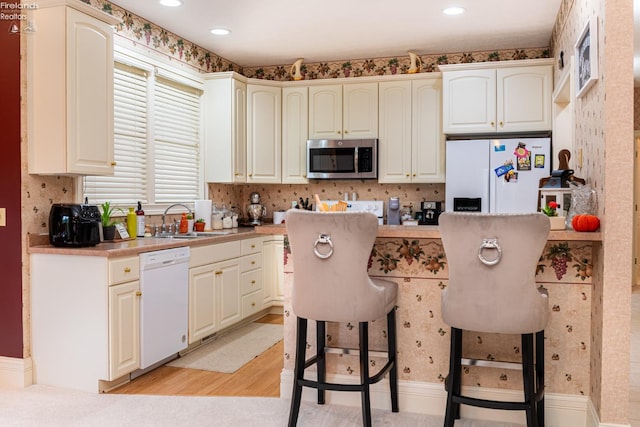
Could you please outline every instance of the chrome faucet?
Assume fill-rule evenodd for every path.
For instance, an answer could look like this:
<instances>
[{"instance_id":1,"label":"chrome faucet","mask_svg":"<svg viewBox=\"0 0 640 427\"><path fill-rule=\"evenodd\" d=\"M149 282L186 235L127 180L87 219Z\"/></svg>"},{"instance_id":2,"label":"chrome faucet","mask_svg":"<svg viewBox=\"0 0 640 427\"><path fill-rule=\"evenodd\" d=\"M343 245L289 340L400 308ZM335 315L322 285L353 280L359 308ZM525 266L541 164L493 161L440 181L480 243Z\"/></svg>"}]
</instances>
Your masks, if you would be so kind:
<instances>
[{"instance_id":1,"label":"chrome faucet","mask_svg":"<svg viewBox=\"0 0 640 427\"><path fill-rule=\"evenodd\" d=\"M187 209L188 213L192 215L192 212L190 208L184 204L180 203L176 203L167 207L164 212L162 216L162 219L161 232L164 233L167 231L166 228L165 220L167 212L173 207L177 206L181 206ZM175 227L175 231L177 234L178 230L177 227Z\"/></svg>"}]
</instances>

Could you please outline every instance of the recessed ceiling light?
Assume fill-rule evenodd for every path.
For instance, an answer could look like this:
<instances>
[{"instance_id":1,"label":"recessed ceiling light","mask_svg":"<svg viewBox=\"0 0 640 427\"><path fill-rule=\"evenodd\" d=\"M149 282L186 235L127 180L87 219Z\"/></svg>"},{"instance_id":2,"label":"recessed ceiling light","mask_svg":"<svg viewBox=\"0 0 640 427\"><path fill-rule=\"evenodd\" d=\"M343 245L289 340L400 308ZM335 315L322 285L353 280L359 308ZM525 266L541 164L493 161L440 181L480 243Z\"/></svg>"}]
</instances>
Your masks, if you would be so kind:
<instances>
[{"instance_id":1,"label":"recessed ceiling light","mask_svg":"<svg viewBox=\"0 0 640 427\"><path fill-rule=\"evenodd\" d=\"M164 6L171 7L177 7L182 5L184 1L180 0L159 0L159 3Z\"/></svg>"},{"instance_id":2,"label":"recessed ceiling light","mask_svg":"<svg viewBox=\"0 0 640 427\"><path fill-rule=\"evenodd\" d=\"M231 33L231 30L230 30L226 28L218 27L210 30L211 33L215 35L227 35Z\"/></svg>"},{"instance_id":3,"label":"recessed ceiling light","mask_svg":"<svg viewBox=\"0 0 640 427\"><path fill-rule=\"evenodd\" d=\"M465 12L465 9L461 7L457 6L453 6L443 9L443 14L448 15L457 15L461 14Z\"/></svg>"}]
</instances>

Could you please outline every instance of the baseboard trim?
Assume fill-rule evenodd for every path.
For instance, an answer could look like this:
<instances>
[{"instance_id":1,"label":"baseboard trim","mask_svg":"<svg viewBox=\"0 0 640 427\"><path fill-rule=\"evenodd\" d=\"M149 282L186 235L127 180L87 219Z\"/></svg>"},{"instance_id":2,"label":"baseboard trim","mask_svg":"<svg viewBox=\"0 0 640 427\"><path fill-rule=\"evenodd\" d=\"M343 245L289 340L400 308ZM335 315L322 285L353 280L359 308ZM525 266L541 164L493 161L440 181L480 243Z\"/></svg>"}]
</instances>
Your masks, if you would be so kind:
<instances>
[{"instance_id":1,"label":"baseboard trim","mask_svg":"<svg viewBox=\"0 0 640 427\"><path fill-rule=\"evenodd\" d=\"M31 358L19 359L0 356L0 386L24 388L33 384L33 366Z\"/></svg>"},{"instance_id":2,"label":"baseboard trim","mask_svg":"<svg viewBox=\"0 0 640 427\"><path fill-rule=\"evenodd\" d=\"M629 423L625 424L603 423L600 422L599 417L595 408L590 398L588 402L587 413L587 422L586 426L589 427L630 427Z\"/></svg>"},{"instance_id":3,"label":"baseboard trim","mask_svg":"<svg viewBox=\"0 0 640 427\"><path fill-rule=\"evenodd\" d=\"M547 427L585 426L612 427L626 427L621 425L587 424L587 417L592 418L592 413L588 414L589 398L584 396L546 393L545 398L545 418ZM444 417L446 402L446 393L442 384L412 381L399 381L398 388L400 410L410 412L427 414ZM463 405L461 409L462 418L526 424L524 412L516 411L500 411L471 407ZM468 395L479 398L510 400L522 399L522 393L512 390L495 389L472 387L464 387L463 392ZM374 408L390 410L388 383L385 379L371 387L371 404ZM332 403L351 406L360 406L360 393L344 393L328 391L326 399L327 403ZM293 379L293 370L283 370L281 374L280 394L282 398L291 398ZM359 380L350 376L333 374L328 376L328 380L337 382L354 383ZM316 396L315 390L308 388L303 389L303 399L309 401L315 401Z\"/></svg>"}]
</instances>

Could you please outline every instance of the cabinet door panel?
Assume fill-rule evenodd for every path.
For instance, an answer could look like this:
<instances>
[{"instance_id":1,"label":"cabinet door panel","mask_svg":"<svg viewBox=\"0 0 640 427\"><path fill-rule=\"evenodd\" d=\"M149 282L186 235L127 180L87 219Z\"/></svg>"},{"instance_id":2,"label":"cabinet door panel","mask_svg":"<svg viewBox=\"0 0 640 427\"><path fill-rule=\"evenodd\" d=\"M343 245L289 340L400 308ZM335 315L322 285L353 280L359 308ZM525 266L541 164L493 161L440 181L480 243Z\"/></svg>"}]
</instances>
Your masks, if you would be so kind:
<instances>
[{"instance_id":1,"label":"cabinet door panel","mask_svg":"<svg viewBox=\"0 0 640 427\"><path fill-rule=\"evenodd\" d=\"M189 276L189 344L196 342L216 332L218 325L217 321L216 298L216 268L212 265L206 265L206 266L190 269Z\"/></svg>"},{"instance_id":2,"label":"cabinet door panel","mask_svg":"<svg viewBox=\"0 0 640 427\"><path fill-rule=\"evenodd\" d=\"M337 139L342 138L342 85L328 85L326 86L311 86L309 89L309 139Z\"/></svg>"},{"instance_id":3,"label":"cabinet door panel","mask_svg":"<svg viewBox=\"0 0 640 427\"><path fill-rule=\"evenodd\" d=\"M442 95L440 82L437 78L424 81L413 81L412 107L413 127L411 162L412 160L412 182L445 182L445 140L441 128L442 121L441 116Z\"/></svg>"},{"instance_id":4,"label":"cabinet door panel","mask_svg":"<svg viewBox=\"0 0 640 427\"><path fill-rule=\"evenodd\" d=\"M281 179L281 89L277 87L266 87L249 84L247 88L247 182L280 183Z\"/></svg>"},{"instance_id":5,"label":"cabinet door panel","mask_svg":"<svg viewBox=\"0 0 640 427\"><path fill-rule=\"evenodd\" d=\"M496 73L494 69L487 70L475 70L455 71L443 73L443 96L445 100L443 115L444 129L445 133L495 132L496 108Z\"/></svg>"},{"instance_id":6,"label":"cabinet door panel","mask_svg":"<svg viewBox=\"0 0 640 427\"><path fill-rule=\"evenodd\" d=\"M343 89L343 137L352 139L363 138L376 138L378 135L378 83L360 83L358 84L344 84Z\"/></svg>"},{"instance_id":7,"label":"cabinet door panel","mask_svg":"<svg viewBox=\"0 0 640 427\"><path fill-rule=\"evenodd\" d=\"M238 260L229 260L215 265L216 271L216 276L217 290L220 301L220 306L219 324L221 329L234 324L241 320L240 293L240 266Z\"/></svg>"},{"instance_id":8,"label":"cabinet door panel","mask_svg":"<svg viewBox=\"0 0 640 427\"><path fill-rule=\"evenodd\" d=\"M378 181L382 183L392 183L411 182L411 137L412 120L411 113L411 82L406 80L401 82L383 82L379 84L380 103L379 108L379 143L378 147L379 157L379 176Z\"/></svg>"},{"instance_id":9,"label":"cabinet door panel","mask_svg":"<svg viewBox=\"0 0 640 427\"><path fill-rule=\"evenodd\" d=\"M109 380L114 380L135 370L140 367L140 340L139 336L140 324L140 315L139 280L109 287L109 347L110 351L109 364Z\"/></svg>"},{"instance_id":10,"label":"cabinet door panel","mask_svg":"<svg viewBox=\"0 0 640 427\"><path fill-rule=\"evenodd\" d=\"M551 130L551 120L552 66L538 66L536 67L525 67L497 69L497 100L498 132L522 131Z\"/></svg>"},{"instance_id":11,"label":"cabinet door panel","mask_svg":"<svg viewBox=\"0 0 640 427\"><path fill-rule=\"evenodd\" d=\"M306 144L309 132L308 123L308 89L305 87L301 88L295 87L286 87L282 89L283 94L282 109L282 183L300 184L309 182L306 176L307 159Z\"/></svg>"}]
</instances>

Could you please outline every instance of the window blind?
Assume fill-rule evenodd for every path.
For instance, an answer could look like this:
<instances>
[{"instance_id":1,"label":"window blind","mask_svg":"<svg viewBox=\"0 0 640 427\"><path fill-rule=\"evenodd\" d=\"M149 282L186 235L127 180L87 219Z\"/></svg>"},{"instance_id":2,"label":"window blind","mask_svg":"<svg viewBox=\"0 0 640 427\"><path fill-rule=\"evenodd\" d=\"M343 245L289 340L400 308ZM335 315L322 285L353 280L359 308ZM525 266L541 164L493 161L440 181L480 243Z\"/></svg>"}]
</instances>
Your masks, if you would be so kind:
<instances>
[{"instance_id":1,"label":"window blind","mask_svg":"<svg viewBox=\"0 0 640 427\"><path fill-rule=\"evenodd\" d=\"M114 68L114 158L116 163L113 176L92 176L84 178L84 197L88 198L91 203L101 203L108 200L114 205L131 204L137 201L147 202L147 142L148 126L147 71L116 62Z\"/></svg>"},{"instance_id":2,"label":"window blind","mask_svg":"<svg viewBox=\"0 0 640 427\"><path fill-rule=\"evenodd\" d=\"M191 202L199 198L199 184L200 175L198 166L200 162L200 99L201 91L161 77L156 77L154 89L154 145L155 199L156 203L181 202Z\"/></svg>"}]
</instances>

